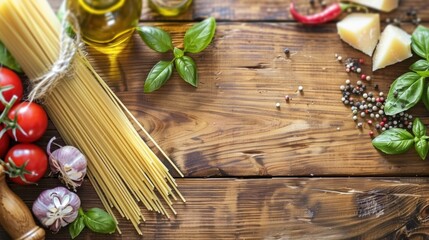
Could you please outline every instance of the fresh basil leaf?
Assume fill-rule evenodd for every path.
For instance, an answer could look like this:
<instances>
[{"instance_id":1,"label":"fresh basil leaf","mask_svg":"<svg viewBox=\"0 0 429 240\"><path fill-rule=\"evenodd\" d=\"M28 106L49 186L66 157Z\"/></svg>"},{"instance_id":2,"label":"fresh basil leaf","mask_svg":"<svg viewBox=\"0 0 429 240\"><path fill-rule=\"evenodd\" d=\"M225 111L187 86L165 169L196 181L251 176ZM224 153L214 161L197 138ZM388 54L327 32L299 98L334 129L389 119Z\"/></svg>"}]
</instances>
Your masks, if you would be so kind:
<instances>
[{"instance_id":1,"label":"fresh basil leaf","mask_svg":"<svg viewBox=\"0 0 429 240\"><path fill-rule=\"evenodd\" d=\"M69 232L71 236L72 239L76 238L83 230L85 227L85 225L84 220L85 216L79 215L75 220L75 221L70 224L69 228Z\"/></svg>"},{"instance_id":2,"label":"fresh basil leaf","mask_svg":"<svg viewBox=\"0 0 429 240\"><path fill-rule=\"evenodd\" d=\"M429 62L425 60L421 59L422 60L419 60L410 66L410 70L414 71L415 72L421 76L424 77L429 77Z\"/></svg>"},{"instance_id":3,"label":"fresh basil leaf","mask_svg":"<svg viewBox=\"0 0 429 240\"><path fill-rule=\"evenodd\" d=\"M415 118L413 122L413 126L412 130L414 135L419 138L426 136L426 129L425 125L421 122L419 118Z\"/></svg>"},{"instance_id":4,"label":"fresh basil leaf","mask_svg":"<svg viewBox=\"0 0 429 240\"><path fill-rule=\"evenodd\" d=\"M184 39L184 52L197 53L203 51L210 43L215 33L216 27L216 23L215 18L211 17L194 25L186 31Z\"/></svg>"},{"instance_id":5,"label":"fresh basil leaf","mask_svg":"<svg viewBox=\"0 0 429 240\"><path fill-rule=\"evenodd\" d=\"M415 149L422 160L425 160L429 150L429 145L427 141L428 140L422 139L418 139L420 140L415 143Z\"/></svg>"},{"instance_id":6,"label":"fresh basil leaf","mask_svg":"<svg viewBox=\"0 0 429 240\"><path fill-rule=\"evenodd\" d=\"M181 78L190 84L195 87L197 87L198 83L198 81L197 68L195 63L192 58L187 56L182 56L184 57L178 58L175 61L176 69L178 72Z\"/></svg>"},{"instance_id":7,"label":"fresh basil leaf","mask_svg":"<svg viewBox=\"0 0 429 240\"><path fill-rule=\"evenodd\" d=\"M137 30L138 33L144 42L152 49L158 52L163 53L173 49L172 41L170 35L166 32L160 29L155 27L144 26L142 27L138 27Z\"/></svg>"},{"instance_id":8,"label":"fresh basil leaf","mask_svg":"<svg viewBox=\"0 0 429 240\"><path fill-rule=\"evenodd\" d=\"M395 128L387 130L382 133L373 139L372 143L374 147L387 154L397 154L404 153L412 147L414 143L414 136L405 129Z\"/></svg>"},{"instance_id":9,"label":"fresh basil leaf","mask_svg":"<svg viewBox=\"0 0 429 240\"><path fill-rule=\"evenodd\" d=\"M429 28L427 28L421 25L419 25L415 30L412 35L412 40L411 47L416 54L425 59L429 61Z\"/></svg>"},{"instance_id":10,"label":"fresh basil leaf","mask_svg":"<svg viewBox=\"0 0 429 240\"><path fill-rule=\"evenodd\" d=\"M94 208L90 209L85 213L84 222L87 227L93 231L99 233L110 233L108 234L115 232L117 224L116 223L112 216L105 211L101 209L97 208Z\"/></svg>"},{"instance_id":11,"label":"fresh basil leaf","mask_svg":"<svg viewBox=\"0 0 429 240\"><path fill-rule=\"evenodd\" d=\"M424 104L427 110L429 111L429 87L428 82L425 81L422 97L422 101Z\"/></svg>"},{"instance_id":12,"label":"fresh basil leaf","mask_svg":"<svg viewBox=\"0 0 429 240\"><path fill-rule=\"evenodd\" d=\"M184 56L184 52L180 49L175 47L174 50L174 54L175 58L182 58L180 57Z\"/></svg>"},{"instance_id":13,"label":"fresh basil leaf","mask_svg":"<svg viewBox=\"0 0 429 240\"><path fill-rule=\"evenodd\" d=\"M6 48L2 42L0 42L0 66L2 65L7 67L17 72L22 72L22 71L19 65L13 57Z\"/></svg>"},{"instance_id":14,"label":"fresh basil leaf","mask_svg":"<svg viewBox=\"0 0 429 240\"><path fill-rule=\"evenodd\" d=\"M160 61L152 68L148 75L144 85L144 92L152 92L158 89L171 77L173 70L173 63L170 61Z\"/></svg>"},{"instance_id":15,"label":"fresh basil leaf","mask_svg":"<svg viewBox=\"0 0 429 240\"><path fill-rule=\"evenodd\" d=\"M384 110L387 115L393 115L404 111L412 107L421 99L424 90L424 79L426 78L420 76L416 73L412 72L409 72L404 74L395 80L391 86L389 91Z\"/></svg>"}]
</instances>

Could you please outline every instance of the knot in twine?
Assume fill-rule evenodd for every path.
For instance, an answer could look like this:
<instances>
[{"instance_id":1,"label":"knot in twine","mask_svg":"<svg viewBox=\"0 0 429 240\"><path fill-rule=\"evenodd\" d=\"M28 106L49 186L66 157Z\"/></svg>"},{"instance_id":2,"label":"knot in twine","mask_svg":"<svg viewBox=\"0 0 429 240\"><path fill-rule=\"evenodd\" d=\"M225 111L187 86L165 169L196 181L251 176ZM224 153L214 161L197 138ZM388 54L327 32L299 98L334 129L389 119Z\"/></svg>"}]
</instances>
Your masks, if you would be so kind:
<instances>
[{"instance_id":1,"label":"knot in twine","mask_svg":"<svg viewBox=\"0 0 429 240\"><path fill-rule=\"evenodd\" d=\"M75 15L67 11L64 15L61 26L60 45L60 51L59 55L57 59L53 64L51 68L47 73L42 76L32 80L33 87L29 95L29 101L31 102L44 98L55 86L59 81L67 75L73 62L74 57L80 48L83 47L83 43L81 41L80 33L80 29L78 21ZM67 19L71 19L70 23L74 30L75 31L76 39L69 37L68 33L69 27Z\"/></svg>"}]
</instances>

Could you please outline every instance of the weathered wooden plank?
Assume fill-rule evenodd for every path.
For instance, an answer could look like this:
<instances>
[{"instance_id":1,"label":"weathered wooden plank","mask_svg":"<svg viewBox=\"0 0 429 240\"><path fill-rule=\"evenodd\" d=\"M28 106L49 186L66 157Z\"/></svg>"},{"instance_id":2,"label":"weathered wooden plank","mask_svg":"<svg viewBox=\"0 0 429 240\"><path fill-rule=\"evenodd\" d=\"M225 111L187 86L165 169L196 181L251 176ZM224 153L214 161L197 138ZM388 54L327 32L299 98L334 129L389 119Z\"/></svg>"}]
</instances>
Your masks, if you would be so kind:
<instances>
[{"instance_id":1,"label":"weathered wooden plank","mask_svg":"<svg viewBox=\"0 0 429 240\"><path fill-rule=\"evenodd\" d=\"M289 21L292 19L289 13L289 8L290 0L272 0L268 1L250 0L237 0L223 1L201 0L194 0L189 10L181 16L173 17L163 17L149 8L148 0L143 0L142 19L144 21L189 21L202 19L211 16L213 16L220 21ZM429 21L429 5L426 0L408 0L400 2L399 8L389 13L381 13L381 17L384 21L387 18L397 18L404 21L408 21L406 13L409 9L416 9L419 15L423 21ZM320 10L320 5L316 4L314 8L310 7L309 1L296 1L298 8L305 13L312 13ZM60 0L49 0L54 9L58 9L62 1ZM324 1L328 3L335 1Z\"/></svg>"},{"instance_id":2,"label":"weathered wooden plank","mask_svg":"<svg viewBox=\"0 0 429 240\"><path fill-rule=\"evenodd\" d=\"M176 73L163 88L151 94L142 94L144 79L153 65L161 59L168 60L172 55L155 53L142 43L137 36L112 64L106 56L90 49L89 54L96 68L115 90L118 95L174 160L186 176L248 176L252 175L291 176L368 175L405 176L428 175L429 166L425 161L421 161L413 151L405 155L387 156L372 148L368 125L361 131L357 129L349 108L344 106L340 100L342 96L339 87L349 77L354 84L358 79L358 75L345 73L343 65L334 60L334 54L339 53L344 57L359 57L370 63L371 59L340 40L336 33L335 25L331 24L312 29L303 28L295 24L281 23L220 23L213 44L203 53L193 55L199 68L200 84L196 89L183 82ZM374 73L369 89L378 84L385 93L394 79L403 73L415 59L411 59L404 62ZM155 24L172 33L173 40L179 45L188 24ZM428 123L427 113L421 105L412 112ZM371 73L371 67L369 63L363 67L365 73ZM293 97L289 104L283 100L286 94ZM282 52L286 46L291 52L289 58ZM296 92L300 85L304 87L303 95ZM410 23L405 29L411 33L413 27ZM280 110L274 106L277 102L281 103Z\"/></svg>"},{"instance_id":3,"label":"weathered wooden plank","mask_svg":"<svg viewBox=\"0 0 429 240\"><path fill-rule=\"evenodd\" d=\"M158 215L146 214L147 220L141 227L144 235L142 239L262 239L405 239L419 236L429 238L428 214L429 210L429 179L381 179L335 178L320 179L316 178L276 179L178 179L179 187L188 200L186 204L179 203L174 205L179 214L175 218L168 220ZM57 182L44 180L39 186L11 187L30 205L40 190L56 186ZM101 205L90 185L86 183L78 193L81 197L84 209ZM121 221L122 236L115 234L108 239L139 239L129 222ZM105 235L93 234L86 230L79 239L106 239ZM48 239L69 239L68 232L63 229L58 235L48 234ZM0 230L0 239L7 239L3 230Z\"/></svg>"}]
</instances>

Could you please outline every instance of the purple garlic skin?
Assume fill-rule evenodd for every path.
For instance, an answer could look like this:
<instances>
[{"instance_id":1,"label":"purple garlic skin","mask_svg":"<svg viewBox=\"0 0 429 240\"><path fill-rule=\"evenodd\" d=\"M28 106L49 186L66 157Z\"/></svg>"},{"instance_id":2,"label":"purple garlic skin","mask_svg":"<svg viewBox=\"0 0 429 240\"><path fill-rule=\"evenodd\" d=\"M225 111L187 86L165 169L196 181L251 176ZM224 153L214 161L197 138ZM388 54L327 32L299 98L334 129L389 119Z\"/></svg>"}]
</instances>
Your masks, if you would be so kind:
<instances>
[{"instance_id":1,"label":"purple garlic skin","mask_svg":"<svg viewBox=\"0 0 429 240\"><path fill-rule=\"evenodd\" d=\"M32 211L35 216L40 222L43 226L47 228L56 233L63 227L71 223L76 219L78 215L78 211L80 207L81 203L80 199L76 193L70 191L66 188L62 187L55 187L57 188L50 189L43 191L35 201L32 207Z\"/></svg>"},{"instance_id":2,"label":"purple garlic skin","mask_svg":"<svg viewBox=\"0 0 429 240\"><path fill-rule=\"evenodd\" d=\"M52 142L56 139L53 137L48 144L47 150L49 157L49 162L50 168L52 173L57 174L59 173L59 178L68 188L72 188L75 192L77 187L81 186L86 175L87 171L87 162L86 158L76 147L70 146L64 146L59 148L52 152L50 151Z\"/></svg>"}]
</instances>

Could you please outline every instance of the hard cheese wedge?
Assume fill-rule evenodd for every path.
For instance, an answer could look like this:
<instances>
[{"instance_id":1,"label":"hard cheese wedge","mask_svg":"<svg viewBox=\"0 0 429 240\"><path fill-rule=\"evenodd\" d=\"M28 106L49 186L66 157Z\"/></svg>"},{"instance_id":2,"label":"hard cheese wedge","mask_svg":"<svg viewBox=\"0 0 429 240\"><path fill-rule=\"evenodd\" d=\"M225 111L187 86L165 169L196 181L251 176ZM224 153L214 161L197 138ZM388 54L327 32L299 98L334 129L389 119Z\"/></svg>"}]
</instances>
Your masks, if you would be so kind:
<instances>
[{"instance_id":1,"label":"hard cheese wedge","mask_svg":"<svg viewBox=\"0 0 429 240\"><path fill-rule=\"evenodd\" d=\"M337 23L337 27L338 33L343 40L355 48L361 51L370 56L371 56L377 44L378 40L380 36L380 23L379 14L353 13Z\"/></svg>"},{"instance_id":2,"label":"hard cheese wedge","mask_svg":"<svg viewBox=\"0 0 429 240\"><path fill-rule=\"evenodd\" d=\"M373 61L373 71L404 60L412 56L411 49L411 36L403 30L393 25L388 25L384 30L381 36L380 41L374 54Z\"/></svg>"},{"instance_id":3,"label":"hard cheese wedge","mask_svg":"<svg viewBox=\"0 0 429 240\"><path fill-rule=\"evenodd\" d=\"M385 12L389 12L397 8L399 0L349 0L349 2L355 3Z\"/></svg>"}]
</instances>

